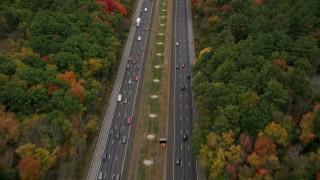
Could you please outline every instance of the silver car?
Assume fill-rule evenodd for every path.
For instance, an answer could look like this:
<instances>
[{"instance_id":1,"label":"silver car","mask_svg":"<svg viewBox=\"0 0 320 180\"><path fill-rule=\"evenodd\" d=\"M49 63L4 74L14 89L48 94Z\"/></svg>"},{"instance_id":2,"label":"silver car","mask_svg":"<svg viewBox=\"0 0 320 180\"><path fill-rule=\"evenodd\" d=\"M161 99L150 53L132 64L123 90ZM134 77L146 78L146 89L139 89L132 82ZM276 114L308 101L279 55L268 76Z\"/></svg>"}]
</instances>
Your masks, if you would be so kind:
<instances>
[{"instance_id":1,"label":"silver car","mask_svg":"<svg viewBox=\"0 0 320 180\"><path fill-rule=\"evenodd\" d=\"M126 144L127 140L126 136L123 136L121 142L122 144Z\"/></svg>"},{"instance_id":2,"label":"silver car","mask_svg":"<svg viewBox=\"0 0 320 180\"><path fill-rule=\"evenodd\" d=\"M132 79L129 79L128 82L128 84L132 84Z\"/></svg>"},{"instance_id":3,"label":"silver car","mask_svg":"<svg viewBox=\"0 0 320 180\"><path fill-rule=\"evenodd\" d=\"M128 103L128 99L126 97L124 100L124 104L127 104Z\"/></svg>"}]
</instances>

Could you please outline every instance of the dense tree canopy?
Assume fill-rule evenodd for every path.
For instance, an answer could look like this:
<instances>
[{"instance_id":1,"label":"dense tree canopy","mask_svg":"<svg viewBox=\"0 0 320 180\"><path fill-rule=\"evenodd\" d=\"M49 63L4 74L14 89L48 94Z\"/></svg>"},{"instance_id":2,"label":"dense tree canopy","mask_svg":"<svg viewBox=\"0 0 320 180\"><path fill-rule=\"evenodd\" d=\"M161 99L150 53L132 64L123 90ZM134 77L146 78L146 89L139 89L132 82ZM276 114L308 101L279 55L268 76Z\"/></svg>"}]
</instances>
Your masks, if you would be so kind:
<instances>
[{"instance_id":1,"label":"dense tree canopy","mask_svg":"<svg viewBox=\"0 0 320 180\"><path fill-rule=\"evenodd\" d=\"M193 67L193 88L195 101L199 116L196 122L192 139L195 154L199 159L206 172L208 179L270 179L315 179L320 176L319 111L319 94L314 94L312 89L310 76L319 76L320 52L319 28L320 24L320 2L315 0L304 0L300 1L288 0L192 0L192 6L196 31L195 41L198 54L196 63ZM234 140L227 146L223 139L227 134ZM300 166L293 162L302 161ZM312 166L308 166L310 162L314 162Z\"/></svg>"},{"instance_id":2,"label":"dense tree canopy","mask_svg":"<svg viewBox=\"0 0 320 180\"><path fill-rule=\"evenodd\" d=\"M105 97L105 87L112 86L111 79L116 71L122 48L129 30L128 21L133 12L131 7L129 12L125 9L132 6L135 1L130 1L121 2L117 0L102 1L86 0L22 0L2 0L0 4L0 117L0 179L42 179L82 179L82 171L86 154L97 134L99 122L98 116L101 109L101 97Z\"/></svg>"}]
</instances>

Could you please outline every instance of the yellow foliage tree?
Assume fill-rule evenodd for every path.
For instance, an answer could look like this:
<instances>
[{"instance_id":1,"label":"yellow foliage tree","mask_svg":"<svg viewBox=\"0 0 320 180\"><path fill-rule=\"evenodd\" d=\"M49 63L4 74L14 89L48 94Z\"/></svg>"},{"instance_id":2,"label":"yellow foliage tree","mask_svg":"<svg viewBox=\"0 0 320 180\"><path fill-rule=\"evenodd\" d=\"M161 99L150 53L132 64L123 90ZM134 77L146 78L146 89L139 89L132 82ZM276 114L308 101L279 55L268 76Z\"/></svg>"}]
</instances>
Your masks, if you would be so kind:
<instances>
[{"instance_id":1,"label":"yellow foliage tree","mask_svg":"<svg viewBox=\"0 0 320 180\"><path fill-rule=\"evenodd\" d=\"M212 52L210 51L212 50L211 47L206 47L208 48L205 48L201 50L197 59L198 60L201 58L204 53Z\"/></svg>"},{"instance_id":2,"label":"yellow foliage tree","mask_svg":"<svg viewBox=\"0 0 320 180\"><path fill-rule=\"evenodd\" d=\"M214 25L218 22L220 18L217 16L213 16L209 18L208 19L208 23L210 26Z\"/></svg>"},{"instance_id":3,"label":"yellow foliage tree","mask_svg":"<svg viewBox=\"0 0 320 180\"><path fill-rule=\"evenodd\" d=\"M309 114L304 115L300 123L301 132L300 137L301 142L305 145L307 145L316 137L313 131L314 117L312 113L307 113Z\"/></svg>"},{"instance_id":4,"label":"yellow foliage tree","mask_svg":"<svg viewBox=\"0 0 320 180\"><path fill-rule=\"evenodd\" d=\"M272 122L267 126L265 127L264 132L265 135L272 138L275 142L281 145L286 146L289 144L288 139L288 134L286 130L280 125L273 122Z\"/></svg>"}]
</instances>

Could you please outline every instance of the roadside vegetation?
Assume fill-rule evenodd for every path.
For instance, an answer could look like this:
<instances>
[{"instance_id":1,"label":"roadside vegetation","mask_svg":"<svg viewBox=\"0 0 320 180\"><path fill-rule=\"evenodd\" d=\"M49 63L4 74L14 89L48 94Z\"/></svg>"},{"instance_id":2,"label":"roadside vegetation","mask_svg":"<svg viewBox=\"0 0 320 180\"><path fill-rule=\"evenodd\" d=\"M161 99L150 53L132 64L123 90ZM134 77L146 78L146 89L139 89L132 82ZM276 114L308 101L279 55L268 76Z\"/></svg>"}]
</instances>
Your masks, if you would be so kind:
<instances>
[{"instance_id":1,"label":"roadside vegetation","mask_svg":"<svg viewBox=\"0 0 320 180\"><path fill-rule=\"evenodd\" d=\"M125 10L133 5L134 1L126 1L123 5L119 1L89 0L68 1L64 0L1 0L0 5L0 120L0 179L81 179L85 158L88 154L88 150L94 143L100 127L99 114L103 113L105 91L106 87L113 86L112 82L121 54L121 50L127 36L130 13Z\"/></svg>"},{"instance_id":2,"label":"roadside vegetation","mask_svg":"<svg viewBox=\"0 0 320 180\"><path fill-rule=\"evenodd\" d=\"M194 125L194 132L192 138L192 143L195 155L206 172L207 179L320 179L320 96L312 86L311 77L319 76L320 70L320 1L314 0L214 0L205 1L201 0L192 0L192 5L195 29L195 39L197 55L197 61L192 69L193 75L193 89L196 106L199 116Z\"/></svg>"}]
</instances>

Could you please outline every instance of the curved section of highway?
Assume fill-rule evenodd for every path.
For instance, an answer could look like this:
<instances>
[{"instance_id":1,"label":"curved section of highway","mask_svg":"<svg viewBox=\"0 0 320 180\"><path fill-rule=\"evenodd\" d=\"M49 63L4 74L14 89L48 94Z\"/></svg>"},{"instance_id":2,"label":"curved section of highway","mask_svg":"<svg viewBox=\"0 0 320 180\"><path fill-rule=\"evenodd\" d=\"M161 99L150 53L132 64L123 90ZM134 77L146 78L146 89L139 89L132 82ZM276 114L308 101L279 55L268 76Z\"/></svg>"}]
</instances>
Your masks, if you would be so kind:
<instances>
[{"instance_id":1,"label":"curved section of highway","mask_svg":"<svg viewBox=\"0 0 320 180\"><path fill-rule=\"evenodd\" d=\"M191 89L190 66L189 36L188 31L188 18L192 17L187 13L192 13L187 8L187 1L183 0L173 0L172 20L172 34L171 51L170 74L170 96L169 105L168 128L168 136L173 138L168 139L167 160L167 175L166 179L183 180L196 180L197 178L195 161L192 157L191 150L189 142L192 130L193 114L192 93Z\"/></svg>"},{"instance_id":2,"label":"curved section of highway","mask_svg":"<svg viewBox=\"0 0 320 180\"><path fill-rule=\"evenodd\" d=\"M148 51L149 39L154 8L154 1L146 0L140 0L137 9L134 20L129 35L123 55L111 97L98 140L87 178L88 180L99 179L115 179L119 178L124 179L128 179L128 171L131 154L132 145L136 125L138 109L140 101L142 83L147 51ZM139 16L141 20L140 26L136 28L136 20ZM131 124L128 124L128 118L131 118Z\"/></svg>"}]
</instances>

